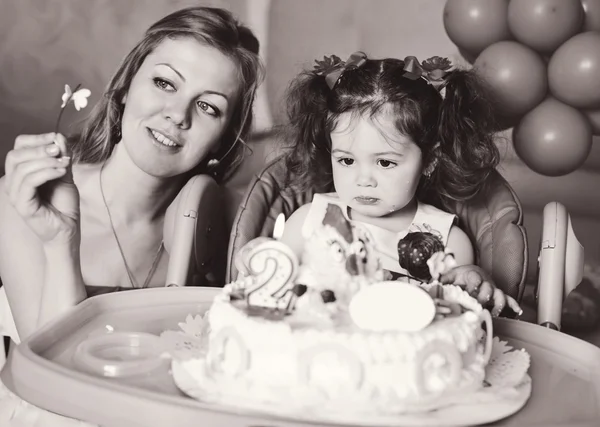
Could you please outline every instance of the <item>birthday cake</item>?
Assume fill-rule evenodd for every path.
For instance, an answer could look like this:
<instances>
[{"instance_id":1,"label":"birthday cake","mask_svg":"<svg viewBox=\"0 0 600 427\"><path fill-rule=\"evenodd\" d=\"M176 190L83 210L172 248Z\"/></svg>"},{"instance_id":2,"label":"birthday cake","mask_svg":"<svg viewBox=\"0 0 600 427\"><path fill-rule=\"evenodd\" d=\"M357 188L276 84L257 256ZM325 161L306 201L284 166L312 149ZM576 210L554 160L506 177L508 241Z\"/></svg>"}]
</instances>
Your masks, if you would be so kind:
<instances>
[{"instance_id":1,"label":"birthday cake","mask_svg":"<svg viewBox=\"0 0 600 427\"><path fill-rule=\"evenodd\" d=\"M206 314L207 332L206 352L202 358L188 360L179 365L198 383L211 383L213 392L243 401L253 401L272 408L286 408L287 412L338 411L350 417L354 414L403 414L434 410L454 403L465 395L484 387L485 370L492 350L492 324L489 312L458 286L441 285L434 280L421 286L401 281L385 281L365 230L348 222L333 207L324 218L322 226L306 242L305 252L300 263L288 247L274 239L260 238L248 244L240 253L237 263L243 274L238 280L225 286ZM438 251L428 260L429 270L434 279L451 265L452 257Z\"/></svg>"}]
</instances>

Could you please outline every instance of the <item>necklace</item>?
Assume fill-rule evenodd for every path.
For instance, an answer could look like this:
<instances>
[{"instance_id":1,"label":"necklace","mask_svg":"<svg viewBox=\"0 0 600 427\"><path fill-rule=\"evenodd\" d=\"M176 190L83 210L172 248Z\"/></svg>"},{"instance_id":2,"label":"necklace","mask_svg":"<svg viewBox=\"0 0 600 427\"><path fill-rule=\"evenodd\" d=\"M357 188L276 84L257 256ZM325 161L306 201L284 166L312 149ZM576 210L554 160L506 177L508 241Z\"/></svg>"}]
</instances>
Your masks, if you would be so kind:
<instances>
[{"instance_id":1,"label":"necklace","mask_svg":"<svg viewBox=\"0 0 600 427\"><path fill-rule=\"evenodd\" d=\"M112 232L116 242L128 276L132 288L139 288L137 281L130 268L129 267L120 242L116 232L112 217L104 194L102 183L102 173L106 162L104 162L101 167L99 173L99 181L100 191L104 205L105 206ZM161 240L159 247L155 256L151 267L141 288L146 288L148 285L158 265L164 246L164 242Z\"/></svg>"}]
</instances>

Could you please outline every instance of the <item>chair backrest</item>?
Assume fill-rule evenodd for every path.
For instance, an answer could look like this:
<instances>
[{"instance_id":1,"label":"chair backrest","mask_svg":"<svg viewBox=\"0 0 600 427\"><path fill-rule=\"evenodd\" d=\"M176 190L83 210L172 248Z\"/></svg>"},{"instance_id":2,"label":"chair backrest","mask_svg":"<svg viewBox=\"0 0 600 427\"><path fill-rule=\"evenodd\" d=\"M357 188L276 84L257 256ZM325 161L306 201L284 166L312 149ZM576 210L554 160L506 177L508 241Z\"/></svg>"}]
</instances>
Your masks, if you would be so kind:
<instances>
[{"instance_id":1,"label":"chair backrest","mask_svg":"<svg viewBox=\"0 0 600 427\"><path fill-rule=\"evenodd\" d=\"M497 286L510 295L520 300L522 296L528 264L528 254L526 233L523 225L523 217L520 202L510 186L499 173L495 173L489 191L466 203L459 203L451 209L458 217L461 228L469 235L476 251L476 263L491 275ZM235 255L247 242L258 236L270 236L273 230L275 219L279 213L284 213L287 218L301 206L312 201L313 191L299 192L289 188L282 188L286 174L285 164L281 156L267 165L250 183L238 209L230 234L227 265L226 283L237 277L237 271L233 262Z\"/></svg>"},{"instance_id":2,"label":"chair backrest","mask_svg":"<svg viewBox=\"0 0 600 427\"><path fill-rule=\"evenodd\" d=\"M216 286L224 284L228 233L226 220L223 214L225 208L224 191L210 175L197 175L190 178L169 207L165 216L164 228L163 232L165 247L170 256L168 268L166 286L184 286L188 285L207 286Z\"/></svg>"}]
</instances>

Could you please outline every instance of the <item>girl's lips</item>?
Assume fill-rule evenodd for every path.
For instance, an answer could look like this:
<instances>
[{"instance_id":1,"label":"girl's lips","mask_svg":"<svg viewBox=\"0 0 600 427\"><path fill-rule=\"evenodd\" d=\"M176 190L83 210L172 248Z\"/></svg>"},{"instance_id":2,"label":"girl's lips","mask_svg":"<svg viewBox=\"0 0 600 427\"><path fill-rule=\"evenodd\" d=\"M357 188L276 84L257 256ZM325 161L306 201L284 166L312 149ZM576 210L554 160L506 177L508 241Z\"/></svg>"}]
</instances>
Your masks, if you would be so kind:
<instances>
[{"instance_id":1,"label":"girl's lips","mask_svg":"<svg viewBox=\"0 0 600 427\"><path fill-rule=\"evenodd\" d=\"M375 204L379 202L379 200L378 198L362 196L358 196L360 197L355 197L355 199L358 203L367 205L371 205Z\"/></svg>"}]
</instances>

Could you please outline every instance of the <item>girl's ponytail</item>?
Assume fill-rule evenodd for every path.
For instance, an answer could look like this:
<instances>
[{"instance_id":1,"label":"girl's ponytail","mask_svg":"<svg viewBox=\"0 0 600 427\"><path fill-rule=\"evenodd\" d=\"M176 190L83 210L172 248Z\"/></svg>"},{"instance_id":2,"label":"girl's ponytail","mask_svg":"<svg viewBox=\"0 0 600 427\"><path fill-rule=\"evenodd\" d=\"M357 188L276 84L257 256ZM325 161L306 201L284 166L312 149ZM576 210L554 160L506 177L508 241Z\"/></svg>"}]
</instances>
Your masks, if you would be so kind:
<instances>
[{"instance_id":1,"label":"girl's ponytail","mask_svg":"<svg viewBox=\"0 0 600 427\"><path fill-rule=\"evenodd\" d=\"M494 140L494 129L496 129L492 106L487 88L472 70L453 70L446 77L445 96L441 104L438 126L439 143L436 168L431 178L443 202L468 200L473 197L485 188L488 178L499 162L499 152Z\"/></svg>"},{"instance_id":2,"label":"girl's ponytail","mask_svg":"<svg viewBox=\"0 0 600 427\"><path fill-rule=\"evenodd\" d=\"M290 145L289 150L286 154L286 166L288 174L288 185L292 184L302 190L312 189L326 191L332 181L332 176L322 173L331 169L330 147L324 142L329 140L327 129L327 118L328 114L327 97L329 90L324 78L311 72L306 72L301 74L292 81L286 93L288 123L285 129L285 140Z\"/></svg>"}]
</instances>

